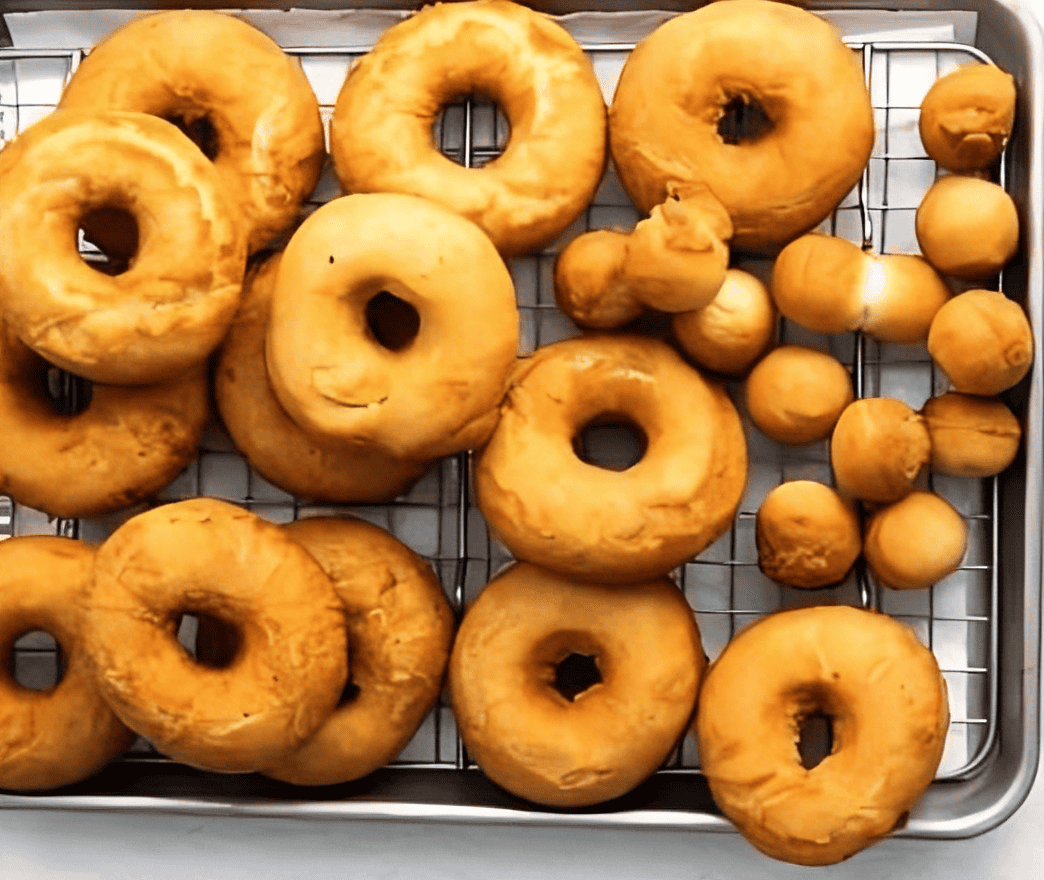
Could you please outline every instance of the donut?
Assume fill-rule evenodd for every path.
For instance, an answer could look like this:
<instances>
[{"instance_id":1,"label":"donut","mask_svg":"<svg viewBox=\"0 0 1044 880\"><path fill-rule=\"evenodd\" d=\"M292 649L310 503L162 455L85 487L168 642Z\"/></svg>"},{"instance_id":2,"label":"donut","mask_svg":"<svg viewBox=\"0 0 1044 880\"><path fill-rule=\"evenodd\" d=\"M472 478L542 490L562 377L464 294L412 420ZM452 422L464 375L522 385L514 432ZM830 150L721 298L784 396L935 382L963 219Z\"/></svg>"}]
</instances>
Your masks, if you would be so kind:
<instances>
[{"instance_id":1,"label":"donut","mask_svg":"<svg viewBox=\"0 0 1044 880\"><path fill-rule=\"evenodd\" d=\"M1017 252L1019 240L1019 221L1017 208L1011 196L995 183L977 178L952 175L940 179L928 190L917 209L915 223L917 240L926 259L941 273L972 280L984 279L996 274Z\"/></svg>"},{"instance_id":2,"label":"donut","mask_svg":"<svg viewBox=\"0 0 1044 880\"><path fill-rule=\"evenodd\" d=\"M788 610L769 615L738 633L708 670L700 694L695 727L702 769L717 805L755 847L773 858L808 866L836 864L901 827L934 776L943 752L949 717L946 684L933 655L906 626L882 614L842 605ZM829 718L832 731L832 752L811 770L804 767L797 748L803 723L816 714Z\"/></svg>"},{"instance_id":3,"label":"donut","mask_svg":"<svg viewBox=\"0 0 1044 880\"><path fill-rule=\"evenodd\" d=\"M497 411L518 347L518 315L510 273L492 244L477 226L438 204L412 196L393 194L361 194L339 198L318 209L295 232L284 252L277 272L266 341L266 362L273 392L292 419L311 435L376 448L393 457L430 460L484 443L496 422ZM371 312L382 300L416 317L410 333L401 325L383 342L372 326Z\"/></svg>"},{"instance_id":4,"label":"donut","mask_svg":"<svg viewBox=\"0 0 1044 880\"><path fill-rule=\"evenodd\" d=\"M306 435L288 415L271 391L265 361L265 338L268 326L272 291L280 258L277 253L254 268L246 279L239 309L218 354L214 375L214 395L220 416L235 446L266 480L300 498L334 502L387 502L406 492L430 466L430 462L397 459L362 446L327 442Z\"/></svg>"},{"instance_id":5,"label":"donut","mask_svg":"<svg viewBox=\"0 0 1044 880\"><path fill-rule=\"evenodd\" d=\"M348 517L302 519L284 526L286 533L313 555L333 581L334 588L347 613L348 644L351 661L350 694L305 744L277 765L265 770L267 776L302 785L327 785L361 778L399 755L439 697L454 630L454 615L440 584L430 566L385 530Z\"/></svg>"},{"instance_id":6,"label":"donut","mask_svg":"<svg viewBox=\"0 0 1044 880\"><path fill-rule=\"evenodd\" d=\"M951 504L936 494L915 490L901 500L875 511L868 520L865 539L864 553L869 570L883 585L895 589L925 589L959 568L967 546L967 525Z\"/></svg>"},{"instance_id":7,"label":"donut","mask_svg":"<svg viewBox=\"0 0 1044 880\"><path fill-rule=\"evenodd\" d=\"M835 585L846 579L862 550L861 524L855 506L829 487L813 481L797 480L784 482L768 493L756 514L755 535L759 567L764 574L778 583L804 589L813 589Z\"/></svg>"},{"instance_id":8,"label":"donut","mask_svg":"<svg viewBox=\"0 0 1044 880\"><path fill-rule=\"evenodd\" d=\"M763 355L775 336L778 314L766 286L756 277L738 269L732 268L727 271L721 287L712 301L703 308L674 314L671 319L671 332L682 352L698 366L730 376L741 376Z\"/></svg>"},{"instance_id":9,"label":"donut","mask_svg":"<svg viewBox=\"0 0 1044 880\"><path fill-rule=\"evenodd\" d=\"M664 343L650 338L620 335L571 339L543 347L519 366L500 411L500 421L487 445L476 454L475 487L478 504L491 530L516 557L582 580L624 584L663 575L704 549L728 529L745 488L747 469L746 445L739 416L722 388L705 380ZM580 458L575 445L585 428L604 423L630 425L644 440L645 450L638 463L620 472L599 467Z\"/></svg>"},{"instance_id":10,"label":"donut","mask_svg":"<svg viewBox=\"0 0 1044 880\"><path fill-rule=\"evenodd\" d=\"M8 494L20 503L54 517L92 517L122 509L150 497L173 480L194 457L209 414L209 386L206 368L197 367L189 374L162 384L135 387L94 384L86 408L71 415L59 412L48 392L50 364L23 344L0 319L0 437L0 494Z\"/></svg>"},{"instance_id":11,"label":"donut","mask_svg":"<svg viewBox=\"0 0 1044 880\"><path fill-rule=\"evenodd\" d=\"M0 179L0 312L19 337L53 364L90 380L107 384L150 384L167 380L200 366L221 340L234 313L241 288L246 250L240 223L224 197L214 169L184 135L168 122L138 113L58 111L36 123L12 143L9 169ZM83 217L98 208L114 208L132 214L138 228L139 247L125 272L109 276L87 265L77 250L77 230Z\"/></svg>"},{"instance_id":12,"label":"donut","mask_svg":"<svg viewBox=\"0 0 1044 880\"><path fill-rule=\"evenodd\" d=\"M1015 459L1020 443L1022 431L1018 420L1004 402L997 398L981 397L952 391L929 399L921 409L931 440L931 468L933 472L956 476L981 478L997 475L1007 468Z\"/></svg>"},{"instance_id":13,"label":"donut","mask_svg":"<svg viewBox=\"0 0 1044 880\"><path fill-rule=\"evenodd\" d=\"M506 0L430 4L384 33L370 52L351 67L336 103L330 127L330 145L336 173L345 192L400 192L436 200L479 225L505 257L528 253L546 244L569 226L589 204L602 177L606 159L606 106L591 63L567 31L547 16ZM510 122L510 137L502 154L480 168L462 167L438 151L431 130L444 106L473 93L495 100Z\"/></svg>"},{"instance_id":14,"label":"donut","mask_svg":"<svg viewBox=\"0 0 1044 880\"><path fill-rule=\"evenodd\" d=\"M648 308L671 313L699 309L710 303L723 283L728 268L729 252L725 242L731 234L731 223L723 208L703 187L687 194L671 188L671 197L657 207L629 233L604 229L582 234L569 243L556 261L554 279L557 306L581 326L609 330L629 322Z\"/></svg>"},{"instance_id":15,"label":"donut","mask_svg":"<svg viewBox=\"0 0 1044 880\"><path fill-rule=\"evenodd\" d=\"M771 251L821 223L858 181L869 158L874 140L874 118L859 56L844 46L833 26L809 12L786 4L764 0L725 0L670 19L639 43L626 61L609 111L610 150L621 181L638 210L647 213L667 198L669 184L705 184L733 219L732 247ZM767 121L765 129L737 142L723 138L719 127L732 107L759 107Z\"/></svg>"},{"instance_id":16,"label":"donut","mask_svg":"<svg viewBox=\"0 0 1044 880\"><path fill-rule=\"evenodd\" d=\"M233 505L207 498L196 498L151 509L122 524L98 550L86 604L85 642L102 694L119 718L163 753L192 767L219 772L250 772L275 766L314 734L334 709L347 679L347 644L343 612L329 579L312 556L275 525ZM228 665L217 668L196 663L175 638L181 614L207 615L235 630L237 647Z\"/></svg>"},{"instance_id":17,"label":"donut","mask_svg":"<svg viewBox=\"0 0 1044 880\"><path fill-rule=\"evenodd\" d=\"M212 162L225 190L242 219L251 252L257 251L288 226L318 181L325 152L325 139L318 103L299 61L285 54L275 42L251 25L228 15L200 10L175 10L144 16L117 29L90 52L70 79L58 107L88 111L119 110L142 112L163 118L183 128ZM235 64L220 62L233 57Z\"/></svg>"},{"instance_id":18,"label":"donut","mask_svg":"<svg viewBox=\"0 0 1044 880\"><path fill-rule=\"evenodd\" d=\"M781 313L802 326L817 332L836 333L862 330L879 341L898 343L924 343L934 316L953 294L950 288L928 262L920 256L903 254L873 254L844 239L813 233L794 240L781 251L773 267L772 295Z\"/></svg>"},{"instance_id":19,"label":"donut","mask_svg":"<svg viewBox=\"0 0 1044 880\"><path fill-rule=\"evenodd\" d=\"M706 662L694 617L681 591L667 578L604 589L602 585L577 582L521 562L491 580L464 615L450 658L449 681L453 712L466 749L489 779L521 799L556 807L578 807L607 801L630 791L660 767L688 725ZM571 658L583 660L597 671L587 680L564 681L563 670Z\"/></svg>"},{"instance_id":20,"label":"donut","mask_svg":"<svg viewBox=\"0 0 1044 880\"><path fill-rule=\"evenodd\" d=\"M1033 361L1034 343L1031 326L1021 306L998 291L975 289L960 294L939 311L932 323L927 342L929 353L946 374L956 391L971 394L990 396L1002 393L1020 382L1028 373Z\"/></svg>"},{"instance_id":21,"label":"donut","mask_svg":"<svg viewBox=\"0 0 1044 880\"><path fill-rule=\"evenodd\" d=\"M747 410L756 427L764 434L780 442L792 445L809 444L829 437L842 413L854 398L851 374L842 363L829 354L798 345L783 345L772 350L754 366L747 378L745 392Z\"/></svg>"},{"instance_id":22,"label":"donut","mask_svg":"<svg viewBox=\"0 0 1044 880\"><path fill-rule=\"evenodd\" d=\"M46 691L33 691L16 683L9 663L0 667L0 790L50 790L86 779L130 747L134 737L107 706L96 685L84 644L82 595L86 587L95 553L94 548L70 539L47 536L23 536L0 542L0 651L10 659L17 639L31 631L44 631L53 637L61 652L64 671L57 685Z\"/></svg>"},{"instance_id":23,"label":"donut","mask_svg":"<svg viewBox=\"0 0 1044 880\"><path fill-rule=\"evenodd\" d=\"M900 500L912 491L915 481L929 463L931 451L930 436L923 417L902 401L886 398L866 398L852 402L840 415L830 441L831 462L837 488L843 495L869 502L888 503Z\"/></svg>"},{"instance_id":24,"label":"donut","mask_svg":"<svg viewBox=\"0 0 1044 880\"><path fill-rule=\"evenodd\" d=\"M1014 77L991 64L972 64L953 71L937 80L928 91L920 106L919 131L926 153L942 167L955 172L969 172L985 170L997 160L1008 142L1014 122L1016 91Z\"/></svg>"}]
</instances>

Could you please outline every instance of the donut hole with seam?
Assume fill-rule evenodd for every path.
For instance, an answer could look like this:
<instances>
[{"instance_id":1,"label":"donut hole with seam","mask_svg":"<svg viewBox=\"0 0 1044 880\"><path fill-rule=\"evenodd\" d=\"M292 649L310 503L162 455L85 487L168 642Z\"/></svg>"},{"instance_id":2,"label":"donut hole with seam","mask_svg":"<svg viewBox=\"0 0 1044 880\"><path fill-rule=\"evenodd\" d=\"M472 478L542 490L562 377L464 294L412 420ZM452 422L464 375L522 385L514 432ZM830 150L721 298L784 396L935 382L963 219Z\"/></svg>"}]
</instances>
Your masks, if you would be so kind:
<instances>
[{"instance_id":1,"label":"donut hole with seam","mask_svg":"<svg viewBox=\"0 0 1044 880\"><path fill-rule=\"evenodd\" d=\"M415 307L387 290L382 290L369 299L365 307L365 318L367 327L374 338L382 347L394 352L404 351L414 340L420 331L420 317Z\"/></svg>"},{"instance_id":2,"label":"donut hole with seam","mask_svg":"<svg viewBox=\"0 0 1044 880\"><path fill-rule=\"evenodd\" d=\"M574 453L583 462L606 470L625 471L639 463L645 455L648 447L648 438L643 429L626 415L617 413L606 413L595 417L582 427L572 439Z\"/></svg>"},{"instance_id":3,"label":"donut hole with seam","mask_svg":"<svg viewBox=\"0 0 1044 880\"><path fill-rule=\"evenodd\" d=\"M88 209L79 220L77 237L94 248L80 248L81 257L88 266L104 275L117 276L127 271L138 253L140 242L138 222L131 211L119 205L100 205Z\"/></svg>"},{"instance_id":4,"label":"donut hole with seam","mask_svg":"<svg viewBox=\"0 0 1044 880\"><path fill-rule=\"evenodd\" d=\"M555 665L555 677L552 685L559 694L570 702L574 702L578 696L587 691L595 685L601 683L602 679L596 656L575 651L569 654Z\"/></svg>"},{"instance_id":5,"label":"donut hole with seam","mask_svg":"<svg viewBox=\"0 0 1044 880\"><path fill-rule=\"evenodd\" d=\"M737 95L730 98L723 106L717 129L719 135L725 144L736 145L755 142L773 130L775 124L757 99L746 95Z\"/></svg>"},{"instance_id":6,"label":"donut hole with seam","mask_svg":"<svg viewBox=\"0 0 1044 880\"><path fill-rule=\"evenodd\" d=\"M59 642L44 629L31 628L17 636L5 649L8 656L7 672L18 687L28 690L46 692L51 690L61 683L67 670L68 659Z\"/></svg>"}]
</instances>

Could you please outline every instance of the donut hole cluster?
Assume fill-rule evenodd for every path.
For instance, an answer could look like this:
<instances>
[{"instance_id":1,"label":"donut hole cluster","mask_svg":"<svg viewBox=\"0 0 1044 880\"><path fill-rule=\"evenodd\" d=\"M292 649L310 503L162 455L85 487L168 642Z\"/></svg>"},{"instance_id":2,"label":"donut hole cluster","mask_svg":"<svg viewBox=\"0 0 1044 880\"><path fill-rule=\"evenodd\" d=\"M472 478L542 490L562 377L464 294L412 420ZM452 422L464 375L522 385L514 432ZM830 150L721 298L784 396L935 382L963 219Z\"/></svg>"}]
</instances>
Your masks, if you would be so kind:
<instances>
[{"instance_id":1,"label":"donut hole cluster","mask_svg":"<svg viewBox=\"0 0 1044 880\"><path fill-rule=\"evenodd\" d=\"M118 205L101 205L88 209L80 218L77 229L77 239L90 244L93 248L80 248L81 259L91 268L103 274L113 277L124 274L131 266L140 248L140 233L138 223L132 212L125 207Z\"/></svg>"},{"instance_id":2,"label":"donut hole cluster","mask_svg":"<svg viewBox=\"0 0 1044 880\"><path fill-rule=\"evenodd\" d=\"M717 129L719 135L725 144L734 145L753 143L759 140L773 130L774 124L771 118L756 97L745 95L737 95L732 97L723 105L721 117L718 122Z\"/></svg>"},{"instance_id":3,"label":"donut hole cluster","mask_svg":"<svg viewBox=\"0 0 1044 880\"><path fill-rule=\"evenodd\" d=\"M569 702L573 702L579 696L601 682L602 678L596 656L577 651L573 651L556 664L554 678L552 685L557 692Z\"/></svg>"},{"instance_id":4,"label":"donut hole cluster","mask_svg":"<svg viewBox=\"0 0 1044 880\"><path fill-rule=\"evenodd\" d=\"M584 463L607 470L619 472L629 470L642 460L648 448L648 439L644 430L627 415L620 413L607 413L598 416L585 424L574 436L572 443L575 454Z\"/></svg>"},{"instance_id":5,"label":"donut hole cluster","mask_svg":"<svg viewBox=\"0 0 1044 880\"><path fill-rule=\"evenodd\" d=\"M387 290L381 290L367 301L364 311L367 327L378 344L392 352L404 351L416 338L420 329L420 316L415 307Z\"/></svg>"},{"instance_id":6,"label":"donut hole cluster","mask_svg":"<svg viewBox=\"0 0 1044 880\"><path fill-rule=\"evenodd\" d=\"M7 671L17 686L27 690L46 692L56 687L64 678L67 667L67 659L59 642L48 632L41 629L33 628L21 633L6 646L5 652L8 657Z\"/></svg>"}]
</instances>

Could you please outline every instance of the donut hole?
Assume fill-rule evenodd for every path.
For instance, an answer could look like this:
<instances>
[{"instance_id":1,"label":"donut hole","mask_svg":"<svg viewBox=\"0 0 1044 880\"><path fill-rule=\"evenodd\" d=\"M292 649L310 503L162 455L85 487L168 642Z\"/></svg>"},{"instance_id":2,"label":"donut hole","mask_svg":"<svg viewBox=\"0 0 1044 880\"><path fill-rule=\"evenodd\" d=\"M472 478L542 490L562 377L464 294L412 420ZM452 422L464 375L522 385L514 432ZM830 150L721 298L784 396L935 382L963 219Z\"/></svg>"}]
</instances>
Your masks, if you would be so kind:
<instances>
[{"instance_id":1,"label":"donut hole","mask_svg":"<svg viewBox=\"0 0 1044 880\"><path fill-rule=\"evenodd\" d=\"M357 698L361 691L360 687L349 677L343 689L338 703L338 707L342 707L353 703Z\"/></svg>"},{"instance_id":2,"label":"donut hole","mask_svg":"<svg viewBox=\"0 0 1044 880\"><path fill-rule=\"evenodd\" d=\"M139 249L139 227L136 219L130 211L118 206L100 206L89 209L80 219L77 232L77 240L82 259L92 269L110 276L120 275L128 270Z\"/></svg>"},{"instance_id":3,"label":"donut hole","mask_svg":"<svg viewBox=\"0 0 1044 880\"><path fill-rule=\"evenodd\" d=\"M594 656L573 652L560 661L555 667L555 675L552 685L557 692L568 701L573 702L581 694L602 681L596 658Z\"/></svg>"},{"instance_id":4,"label":"donut hole","mask_svg":"<svg viewBox=\"0 0 1044 880\"><path fill-rule=\"evenodd\" d=\"M171 115L163 118L174 125L196 145L208 160L213 161L217 156L220 150L220 146L217 131L209 117L205 115L189 119L181 115Z\"/></svg>"},{"instance_id":5,"label":"donut hole","mask_svg":"<svg viewBox=\"0 0 1044 880\"><path fill-rule=\"evenodd\" d=\"M820 710L815 710L799 720L797 746L801 764L806 770L812 770L831 754L833 746L833 726L831 717Z\"/></svg>"},{"instance_id":6,"label":"donut hole","mask_svg":"<svg viewBox=\"0 0 1044 880\"><path fill-rule=\"evenodd\" d=\"M456 164L471 168L479 168L491 162L504 152L510 137L510 122L500 107L495 101L481 94L472 94L455 99L443 107L432 126L433 137L440 152Z\"/></svg>"},{"instance_id":7,"label":"donut hole","mask_svg":"<svg viewBox=\"0 0 1044 880\"><path fill-rule=\"evenodd\" d=\"M61 415L69 416L76 415L86 410L90 404L93 392L93 383L84 378L70 373L57 367L51 366L47 369L46 382L47 394L57 412Z\"/></svg>"},{"instance_id":8,"label":"donut hole","mask_svg":"<svg viewBox=\"0 0 1044 880\"><path fill-rule=\"evenodd\" d=\"M724 105L717 130L724 143L731 145L755 142L763 137L773 129L773 122L759 103L744 94L734 97Z\"/></svg>"},{"instance_id":9,"label":"donut hole","mask_svg":"<svg viewBox=\"0 0 1044 880\"><path fill-rule=\"evenodd\" d=\"M623 414L604 414L588 422L575 436L572 441L574 452L580 460L590 465L612 471L625 471L637 464L644 457L648 444L647 436L640 426Z\"/></svg>"},{"instance_id":10,"label":"donut hole","mask_svg":"<svg viewBox=\"0 0 1044 880\"><path fill-rule=\"evenodd\" d=\"M178 640L187 653L203 666L215 669L224 669L231 666L240 652L242 645L242 634L236 626L213 615L197 612L186 612L178 615L176 622L176 631Z\"/></svg>"},{"instance_id":11,"label":"donut hole","mask_svg":"<svg viewBox=\"0 0 1044 880\"><path fill-rule=\"evenodd\" d=\"M399 352L408 347L418 335L420 327L420 316L414 306L387 291L380 291L367 302L365 309L365 320L370 332L379 345L393 352Z\"/></svg>"},{"instance_id":12,"label":"donut hole","mask_svg":"<svg viewBox=\"0 0 1044 880\"><path fill-rule=\"evenodd\" d=\"M44 692L52 689L60 683L66 672L67 660L58 643L50 634L42 630L29 630L16 639L11 648L8 668L11 676L18 686L25 689Z\"/></svg>"}]
</instances>

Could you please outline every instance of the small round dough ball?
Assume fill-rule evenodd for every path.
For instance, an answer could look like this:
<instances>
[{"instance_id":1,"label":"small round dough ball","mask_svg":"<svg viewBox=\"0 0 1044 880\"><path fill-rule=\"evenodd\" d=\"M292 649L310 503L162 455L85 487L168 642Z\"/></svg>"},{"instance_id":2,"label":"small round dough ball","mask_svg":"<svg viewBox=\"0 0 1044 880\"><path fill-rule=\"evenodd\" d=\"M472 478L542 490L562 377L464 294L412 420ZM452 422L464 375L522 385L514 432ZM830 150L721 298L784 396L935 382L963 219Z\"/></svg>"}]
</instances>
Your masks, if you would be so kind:
<instances>
[{"instance_id":1,"label":"small round dough ball","mask_svg":"<svg viewBox=\"0 0 1044 880\"><path fill-rule=\"evenodd\" d=\"M823 333L844 333L860 328L863 317L863 294L867 270L867 255L857 246L846 239L813 233L795 239L780 252L774 264L771 286L772 296L781 314L810 330Z\"/></svg>"},{"instance_id":2,"label":"small round dough ball","mask_svg":"<svg viewBox=\"0 0 1044 880\"><path fill-rule=\"evenodd\" d=\"M1014 121L1016 93L1015 82L1011 75L991 64L974 64L957 69L938 79L929 90L921 104L919 123L920 135L927 154L944 168L956 172L970 172L986 169L997 160L1009 139Z\"/></svg>"},{"instance_id":3,"label":"small round dough ball","mask_svg":"<svg viewBox=\"0 0 1044 880\"><path fill-rule=\"evenodd\" d=\"M956 510L945 500L930 492L916 491L897 502L874 513L869 520L865 537L864 554L871 573L883 584L894 589L918 589L927 588L958 568L966 550L967 526Z\"/></svg>"},{"instance_id":4,"label":"small round dough ball","mask_svg":"<svg viewBox=\"0 0 1044 880\"><path fill-rule=\"evenodd\" d=\"M837 489L845 495L869 502L888 503L901 499L913 490L915 480L929 461L931 450L929 433L923 418L903 401L886 398L868 398L855 401L845 409L838 420L831 439L831 457Z\"/></svg>"},{"instance_id":5,"label":"small round dough ball","mask_svg":"<svg viewBox=\"0 0 1044 880\"><path fill-rule=\"evenodd\" d=\"M917 239L924 255L932 265L942 273L968 279L983 279L995 274L1016 254L1019 238L1019 219L1014 201L999 185L973 177L949 176L938 180L928 191L917 210L915 224Z\"/></svg>"},{"instance_id":6,"label":"small round dough ball","mask_svg":"<svg viewBox=\"0 0 1044 880\"><path fill-rule=\"evenodd\" d=\"M633 296L623 275L623 261L626 250L627 233L608 229L600 229L578 236L569 243L556 260L554 272L554 286L556 301L560 309L579 325L594 329L612 329L620 327L638 318L644 310L644 304Z\"/></svg>"},{"instance_id":7,"label":"small round dough ball","mask_svg":"<svg viewBox=\"0 0 1044 880\"><path fill-rule=\"evenodd\" d=\"M844 580L861 552L861 527L855 507L831 488L820 483L802 480L783 483L771 491L764 499L756 517L756 542L759 566L763 573L778 583L805 589L831 586Z\"/></svg>"},{"instance_id":8,"label":"small round dough ball","mask_svg":"<svg viewBox=\"0 0 1044 880\"><path fill-rule=\"evenodd\" d=\"M681 349L699 366L728 375L736 376L744 374L769 346L774 336L777 322L777 311L765 285L755 276L737 269L729 269L716 297L704 308L675 314L672 319L672 330Z\"/></svg>"},{"instance_id":9,"label":"small round dough ball","mask_svg":"<svg viewBox=\"0 0 1044 880\"><path fill-rule=\"evenodd\" d=\"M963 477L983 478L999 474L1013 462L1020 444L1021 428L1018 419L1000 399L949 392L928 400L921 411L928 428L931 440L931 469L937 473Z\"/></svg>"},{"instance_id":10,"label":"small round dough ball","mask_svg":"<svg viewBox=\"0 0 1044 880\"><path fill-rule=\"evenodd\" d=\"M1000 292L976 289L960 294L940 309L932 323L927 342L929 353L947 375L956 391L986 396L996 395L1014 386L1028 373L1032 362L1034 344L1031 326L1021 307Z\"/></svg>"},{"instance_id":11,"label":"small round dough ball","mask_svg":"<svg viewBox=\"0 0 1044 880\"><path fill-rule=\"evenodd\" d=\"M923 257L903 254L867 255L868 274L863 289L863 317L861 328L876 340L884 342L925 344L932 321L939 310L952 296L952 291L935 269Z\"/></svg>"},{"instance_id":12,"label":"small round dough ball","mask_svg":"<svg viewBox=\"0 0 1044 880\"><path fill-rule=\"evenodd\" d=\"M746 402L748 411L756 427L768 436L780 442L795 445L807 444L827 438L841 414L854 398L851 377L846 367L830 355L803 346L785 345L774 349L754 367L746 381Z\"/></svg>"}]
</instances>

